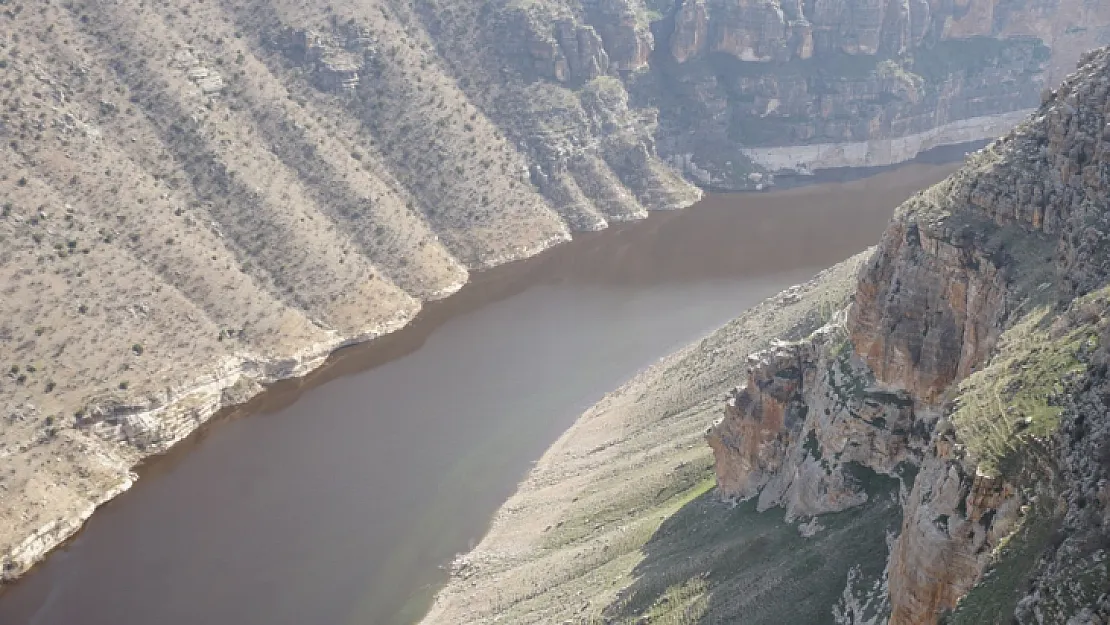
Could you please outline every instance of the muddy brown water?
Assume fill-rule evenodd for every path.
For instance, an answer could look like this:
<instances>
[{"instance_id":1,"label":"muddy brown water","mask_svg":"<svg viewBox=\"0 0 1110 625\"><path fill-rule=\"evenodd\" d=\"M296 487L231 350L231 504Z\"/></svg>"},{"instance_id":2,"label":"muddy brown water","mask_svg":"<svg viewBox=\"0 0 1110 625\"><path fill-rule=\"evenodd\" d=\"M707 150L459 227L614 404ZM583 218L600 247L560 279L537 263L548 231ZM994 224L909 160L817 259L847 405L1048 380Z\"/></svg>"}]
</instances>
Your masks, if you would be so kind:
<instances>
[{"instance_id":1,"label":"muddy brown water","mask_svg":"<svg viewBox=\"0 0 1110 625\"><path fill-rule=\"evenodd\" d=\"M228 412L167 455L147 464L136 487L98 511L79 536L0 596L0 625L388 625L418 621L444 576L440 567L479 541L492 516L534 462L583 410L653 361L708 332L760 300L878 241L893 208L911 193L945 176L954 166L916 164L863 179L759 194L713 195L689 209L585 234L536 258L483 273L457 295L429 306L410 327L372 343L340 351L320 370L303 379L279 383L247 405Z\"/></svg>"}]
</instances>

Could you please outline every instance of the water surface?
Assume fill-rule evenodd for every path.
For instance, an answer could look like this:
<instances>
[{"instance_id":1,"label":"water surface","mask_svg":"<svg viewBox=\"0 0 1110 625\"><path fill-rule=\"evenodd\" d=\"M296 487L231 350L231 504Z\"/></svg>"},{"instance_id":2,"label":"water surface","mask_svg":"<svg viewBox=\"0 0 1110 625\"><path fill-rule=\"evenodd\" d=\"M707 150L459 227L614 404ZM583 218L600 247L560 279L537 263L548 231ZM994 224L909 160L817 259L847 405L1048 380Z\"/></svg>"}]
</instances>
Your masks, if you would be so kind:
<instances>
[{"instance_id":1,"label":"water surface","mask_svg":"<svg viewBox=\"0 0 1110 625\"><path fill-rule=\"evenodd\" d=\"M951 172L951 166L913 165L869 178L766 193L710 196L691 209L584 235L539 257L483 273L458 295L431 305L411 327L367 345L340 351L324 368L304 379L281 383L246 406L230 412L167 455L147 465L137 486L98 512L77 539L0 596L0 625L362 625L406 623L418 620L451 557L477 543L495 511L544 451L586 408L651 362L708 332L760 300L878 241L893 208L911 193Z\"/></svg>"}]
</instances>

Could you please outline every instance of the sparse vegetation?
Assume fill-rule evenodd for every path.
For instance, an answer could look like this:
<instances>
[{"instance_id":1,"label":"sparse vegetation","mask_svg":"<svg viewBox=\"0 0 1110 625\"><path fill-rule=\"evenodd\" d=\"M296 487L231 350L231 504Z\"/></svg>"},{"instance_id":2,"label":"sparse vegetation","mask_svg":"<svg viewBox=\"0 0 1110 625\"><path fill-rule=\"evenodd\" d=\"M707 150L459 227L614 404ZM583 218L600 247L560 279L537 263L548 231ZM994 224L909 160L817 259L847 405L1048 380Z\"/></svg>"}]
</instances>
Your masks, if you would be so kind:
<instances>
[{"instance_id":1,"label":"sparse vegetation","mask_svg":"<svg viewBox=\"0 0 1110 625\"><path fill-rule=\"evenodd\" d=\"M1044 440L1058 429L1064 392L1086 371L1080 357L1083 350L1092 351L1098 344L1097 328L1089 326L1053 331L1048 325L1052 318L1048 309L1042 307L1032 312L1005 333L1000 341L999 352L988 366L974 373L960 384L957 407L951 418L959 436L978 463L978 470L989 475L1012 475L1021 468L1036 449L1029 444Z\"/></svg>"},{"instance_id":2,"label":"sparse vegetation","mask_svg":"<svg viewBox=\"0 0 1110 625\"><path fill-rule=\"evenodd\" d=\"M729 622L743 616L761 622L814 622L825 615L843 588L849 562L828 556L828 550L850 544L859 551L850 559L864 563L869 577L882 574L886 552L884 531L897 523L897 505L891 497L875 497L876 506L839 515L816 539L803 539L794 525L783 522L782 511L754 512L754 501L732 508L715 500L710 453L703 441L705 428L719 415L721 394L742 376L746 355L768 344L759 342L780 333L799 340L817 326L818 309L831 304L842 309L855 264L826 277L831 288L808 288L795 304L765 304L710 337L655 366L609 397L568 432L508 504L476 551L462 559L480 564L473 572L461 563L463 574L449 586L431 612L430 622L470 622L497 615L510 622L531 622L538 613L555 622L571 619L593 624ZM799 601L793 585L777 583L785 576L803 580L810 594ZM510 560L486 556L507 550L518 555ZM792 553L789 565L773 554ZM565 596L581 596L584 600L567 603Z\"/></svg>"},{"instance_id":3,"label":"sparse vegetation","mask_svg":"<svg viewBox=\"0 0 1110 625\"><path fill-rule=\"evenodd\" d=\"M957 609L941 617L943 625L1007 625L1012 622L1014 610L1018 600L1024 595L1031 575L1038 560L1048 545L1061 520L1059 511L1051 507L1052 493L1044 492L1033 507L1023 518L1020 526L994 554L994 561L990 566L982 582L975 586L961 601Z\"/></svg>"}]
</instances>

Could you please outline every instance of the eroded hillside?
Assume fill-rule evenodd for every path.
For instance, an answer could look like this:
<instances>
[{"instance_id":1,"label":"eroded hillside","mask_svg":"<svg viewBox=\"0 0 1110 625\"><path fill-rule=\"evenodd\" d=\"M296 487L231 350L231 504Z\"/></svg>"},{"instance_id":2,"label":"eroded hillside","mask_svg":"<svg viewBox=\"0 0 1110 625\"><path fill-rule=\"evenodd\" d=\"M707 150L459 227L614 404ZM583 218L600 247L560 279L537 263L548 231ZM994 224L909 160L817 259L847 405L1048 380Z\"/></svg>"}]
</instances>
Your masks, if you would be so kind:
<instances>
[{"instance_id":1,"label":"eroded hillside","mask_svg":"<svg viewBox=\"0 0 1110 625\"><path fill-rule=\"evenodd\" d=\"M1110 422L1107 418L1107 343L1110 332L1109 178L1110 49L1097 50L1016 129L977 153L945 181L915 195L898 209L878 247L752 309L716 333L650 368L589 411L542 458L474 551L456 560L452 578L423 622L618 623L829 623L863 625L1050 623L1091 625L1110 621Z\"/></svg>"},{"instance_id":2,"label":"eroded hillside","mask_svg":"<svg viewBox=\"0 0 1110 625\"><path fill-rule=\"evenodd\" d=\"M164 450L225 404L249 396L261 382L305 372L338 346L400 328L418 312L421 302L451 294L467 280L467 271L525 257L570 237L568 232L690 204L699 193L654 156L649 136L626 107L622 89L600 80L580 94L524 85L492 92L482 48L461 44L454 58L414 6L370 3L305 7L298 3L4 3L0 54L3 215L0 219L0 345L4 472L0 538L5 578L16 575L81 522L97 504L130 484L129 468L143 455ZM538 186L529 180L534 157L504 129L510 117L550 133L534 147L577 139L575 164ZM560 107L576 127L524 108ZM495 121L486 106L500 101L509 112ZM458 15L459 25L479 16Z\"/></svg>"},{"instance_id":3,"label":"eroded hillside","mask_svg":"<svg viewBox=\"0 0 1110 625\"><path fill-rule=\"evenodd\" d=\"M639 0L290 2L285 0L147 2L142 0L77 2L0 0L0 419L0 555L5 579L19 575L107 499L129 486L134 463L175 443L225 404L241 401L270 380L304 373L340 345L368 339L406 324L426 301L452 294L474 270L529 256L584 230L692 203L700 192L680 174L702 184L742 188L766 184L749 148L831 144L848 159L773 157L765 167L901 161L929 144L981 138L1037 98L1042 80L1089 43L1104 38L1105 7L1078 0L865 3L696 0L672 6ZM936 131L929 141L892 139ZM812 29L812 45L794 41Z\"/></svg>"}]
</instances>

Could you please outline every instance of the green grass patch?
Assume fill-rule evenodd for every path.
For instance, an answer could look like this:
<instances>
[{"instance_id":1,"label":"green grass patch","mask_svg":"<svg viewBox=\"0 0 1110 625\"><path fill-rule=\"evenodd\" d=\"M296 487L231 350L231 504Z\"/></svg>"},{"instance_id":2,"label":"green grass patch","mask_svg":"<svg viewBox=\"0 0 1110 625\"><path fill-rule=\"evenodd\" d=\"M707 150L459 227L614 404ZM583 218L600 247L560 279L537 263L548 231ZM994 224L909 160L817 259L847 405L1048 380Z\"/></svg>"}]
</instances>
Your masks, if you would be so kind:
<instances>
[{"instance_id":1,"label":"green grass patch","mask_svg":"<svg viewBox=\"0 0 1110 625\"><path fill-rule=\"evenodd\" d=\"M644 620L654 625L693 625L701 622L708 609L707 584L702 578L697 578L669 587L644 616Z\"/></svg>"},{"instance_id":2,"label":"green grass patch","mask_svg":"<svg viewBox=\"0 0 1110 625\"><path fill-rule=\"evenodd\" d=\"M617 497L607 499L599 506L587 498L557 527L552 528L547 534L543 543L544 549L557 549L582 541L591 539L601 528L624 524L646 517L668 516L695 498L711 490L715 484L712 468L712 457L707 452L704 456L677 469L663 483L637 483ZM648 532L654 532L657 526L652 526Z\"/></svg>"},{"instance_id":3,"label":"green grass patch","mask_svg":"<svg viewBox=\"0 0 1110 625\"><path fill-rule=\"evenodd\" d=\"M642 548L643 559L632 573L634 581L595 622L624 625L706 623L804 623L816 625L833 622L832 608L845 588L850 567L859 566L862 577L871 581L881 576L886 562L886 533L897 528L900 522L899 508L889 489L881 493L876 490L876 497L859 508L818 518L822 529L812 538L803 538L794 524L784 522L782 509L757 513L755 500L732 507L722 505L708 492L695 498L667 518Z\"/></svg>"},{"instance_id":4,"label":"green grass patch","mask_svg":"<svg viewBox=\"0 0 1110 625\"><path fill-rule=\"evenodd\" d=\"M956 409L951 418L960 440L966 444L982 473L994 476L1012 476L1034 458L1031 454L1037 447L1029 444L1046 438L1057 430L1062 410L1060 403L1069 381L1084 373L1086 368L1078 359L1079 351L1098 338L1091 327L1077 328L1059 337L1050 337L1048 307L1041 307L1026 316L1001 337L997 354L988 366L974 373L960 384Z\"/></svg>"}]
</instances>

